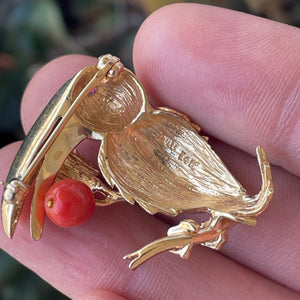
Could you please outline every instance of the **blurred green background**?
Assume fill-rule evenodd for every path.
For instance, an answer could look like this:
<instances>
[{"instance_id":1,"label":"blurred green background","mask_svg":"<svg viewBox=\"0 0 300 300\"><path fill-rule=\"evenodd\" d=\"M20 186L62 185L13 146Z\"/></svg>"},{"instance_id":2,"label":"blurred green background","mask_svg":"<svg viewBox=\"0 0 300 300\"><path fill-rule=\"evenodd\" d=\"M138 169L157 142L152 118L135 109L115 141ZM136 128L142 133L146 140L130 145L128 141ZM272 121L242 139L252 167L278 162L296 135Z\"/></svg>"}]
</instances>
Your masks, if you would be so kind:
<instances>
[{"instance_id":1,"label":"blurred green background","mask_svg":"<svg viewBox=\"0 0 300 300\"><path fill-rule=\"evenodd\" d=\"M136 33L143 20L151 13L162 6L180 1L164 0L154 0L150 1L140 0L123 1L119 0L84 0L0 0L0 124L1 146L23 138L23 133L20 122L19 115L20 100L27 83L36 71L43 65L52 59L58 56L72 53L96 56L106 53L111 53L121 58L124 64L132 70L132 62L131 58L133 41ZM68 299L45 282L32 272L24 267L0 249L0 300L23 299ZM300 0L208 0L206 1L185 1L224 7L257 15L300 27Z\"/></svg>"}]
</instances>

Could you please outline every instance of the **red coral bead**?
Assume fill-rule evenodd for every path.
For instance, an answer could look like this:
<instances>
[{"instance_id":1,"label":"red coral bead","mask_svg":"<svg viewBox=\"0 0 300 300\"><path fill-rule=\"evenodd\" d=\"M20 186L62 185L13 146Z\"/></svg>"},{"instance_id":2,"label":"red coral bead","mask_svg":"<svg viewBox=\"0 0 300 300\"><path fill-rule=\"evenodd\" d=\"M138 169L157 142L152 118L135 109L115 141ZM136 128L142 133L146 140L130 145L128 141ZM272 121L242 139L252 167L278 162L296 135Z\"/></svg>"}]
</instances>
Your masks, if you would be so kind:
<instances>
[{"instance_id":1,"label":"red coral bead","mask_svg":"<svg viewBox=\"0 0 300 300\"><path fill-rule=\"evenodd\" d=\"M44 200L44 205L46 213L51 220L56 224L63 227L72 227L80 224L86 221L90 217L94 210L95 206L95 202L93 194L91 190L87 185L82 182L78 180L72 179L64 179L53 184L46 193Z\"/></svg>"}]
</instances>

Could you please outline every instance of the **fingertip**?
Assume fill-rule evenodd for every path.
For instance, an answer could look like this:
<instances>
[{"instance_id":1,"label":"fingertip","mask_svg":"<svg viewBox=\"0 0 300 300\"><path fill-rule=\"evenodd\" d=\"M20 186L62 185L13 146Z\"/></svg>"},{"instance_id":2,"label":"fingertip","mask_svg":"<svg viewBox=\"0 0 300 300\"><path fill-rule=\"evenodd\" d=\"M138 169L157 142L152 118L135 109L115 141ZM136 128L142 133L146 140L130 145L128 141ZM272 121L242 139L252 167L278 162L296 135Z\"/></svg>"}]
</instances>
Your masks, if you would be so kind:
<instances>
[{"instance_id":1,"label":"fingertip","mask_svg":"<svg viewBox=\"0 0 300 300\"><path fill-rule=\"evenodd\" d=\"M46 105L63 84L72 77L80 70L89 65L95 64L97 58L83 55L67 55L55 59L43 66L34 76L29 83L24 93L21 106L21 115L23 126L26 133L29 130Z\"/></svg>"},{"instance_id":2,"label":"fingertip","mask_svg":"<svg viewBox=\"0 0 300 300\"><path fill-rule=\"evenodd\" d=\"M297 149L299 133L297 124L300 114L299 88L300 60L297 50L300 45L299 29L276 22L226 9L197 4L184 3L167 6L154 12L142 25L137 35L134 45L133 58L135 70L150 97L155 105L171 107L187 114L208 133L232 145L252 154L258 145L264 146L272 163L279 165L289 171L299 175L300 169L299 159L300 154Z\"/></svg>"}]
</instances>

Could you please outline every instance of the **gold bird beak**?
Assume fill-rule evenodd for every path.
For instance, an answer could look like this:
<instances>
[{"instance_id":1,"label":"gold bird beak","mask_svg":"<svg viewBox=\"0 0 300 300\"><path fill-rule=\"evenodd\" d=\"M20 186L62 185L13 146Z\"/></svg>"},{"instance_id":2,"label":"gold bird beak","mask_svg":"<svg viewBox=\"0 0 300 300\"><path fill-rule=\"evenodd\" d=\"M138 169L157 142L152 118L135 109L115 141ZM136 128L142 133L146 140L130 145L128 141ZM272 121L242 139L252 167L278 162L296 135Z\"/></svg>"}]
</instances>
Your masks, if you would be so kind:
<instances>
[{"instance_id":1,"label":"gold bird beak","mask_svg":"<svg viewBox=\"0 0 300 300\"><path fill-rule=\"evenodd\" d=\"M30 186L36 178L35 194L32 201L31 216L31 235L33 239L37 240L41 237L44 218L43 206L37 204L37 193L42 181L52 175L54 177L73 148L83 139L87 137L89 130L83 126L74 114L77 108L88 94L99 82L115 76L118 72L122 70L122 66L118 58L109 54L99 57L97 66L90 66L80 71L59 90L51 100L37 120L26 137L13 162L4 185L4 190L1 201L1 214L3 227L9 239L13 237L23 205L24 199L28 192ZM72 92L77 84L82 84L82 78L88 78L88 82L85 81L84 86L80 87L80 92L71 97ZM51 153L57 152L58 148L62 154L55 161L51 161L52 158ZM45 165L51 169L40 170Z\"/></svg>"},{"instance_id":2,"label":"gold bird beak","mask_svg":"<svg viewBox=\"0 0 300 300\"><path fill-rule=\"evenodd\" d=\"M7 203L4 202L2 205L2 219L3 227L5 232L9 238L12 238L14 234L18 218L22 209L22 205L11 204Z\"/></svg>"},{"instance_id":3,"label":"gold bird beak","mask_svg":"<svg viewBox=\"0 0 300 300\"><path fill-rule=\"evenodd\" d=\"M5 186L5 190L3 196L2 206L2 221L4 230L8 237L11 238L13 237L16 227L19 216L23 206L23 199L26 195L28 190L24 185L16 180L13 180L10 184Z\"/></svg>"}]
</instances>

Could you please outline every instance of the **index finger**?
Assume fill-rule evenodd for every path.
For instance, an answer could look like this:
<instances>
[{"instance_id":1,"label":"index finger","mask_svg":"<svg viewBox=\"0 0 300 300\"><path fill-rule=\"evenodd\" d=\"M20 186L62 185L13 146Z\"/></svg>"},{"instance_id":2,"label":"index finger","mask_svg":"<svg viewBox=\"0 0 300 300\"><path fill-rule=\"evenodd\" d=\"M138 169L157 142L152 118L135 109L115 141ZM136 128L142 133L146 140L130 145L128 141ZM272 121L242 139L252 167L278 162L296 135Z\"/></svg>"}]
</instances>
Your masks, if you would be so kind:
<instances>
[{"instance_id":1,"label":"index finger","mask_svg":"<svg viewBox=\"0 0 300 300\"><path fill-rule=\"evenodd\" d=\"M193 4L182 4L164 7L157 13L150 16L142 26L136 40L134 50L134 64L136 72L150 94L159 104L179 108L190 116L206 131L214 136L247 152L254 153L255 147L261 145L265 148L271 162L283 167L296 175L300 175L300 67L300 58L298 54L300 46L300 31L296 28L267 20L218 8Z\"/></svg>"}]
</instances>

